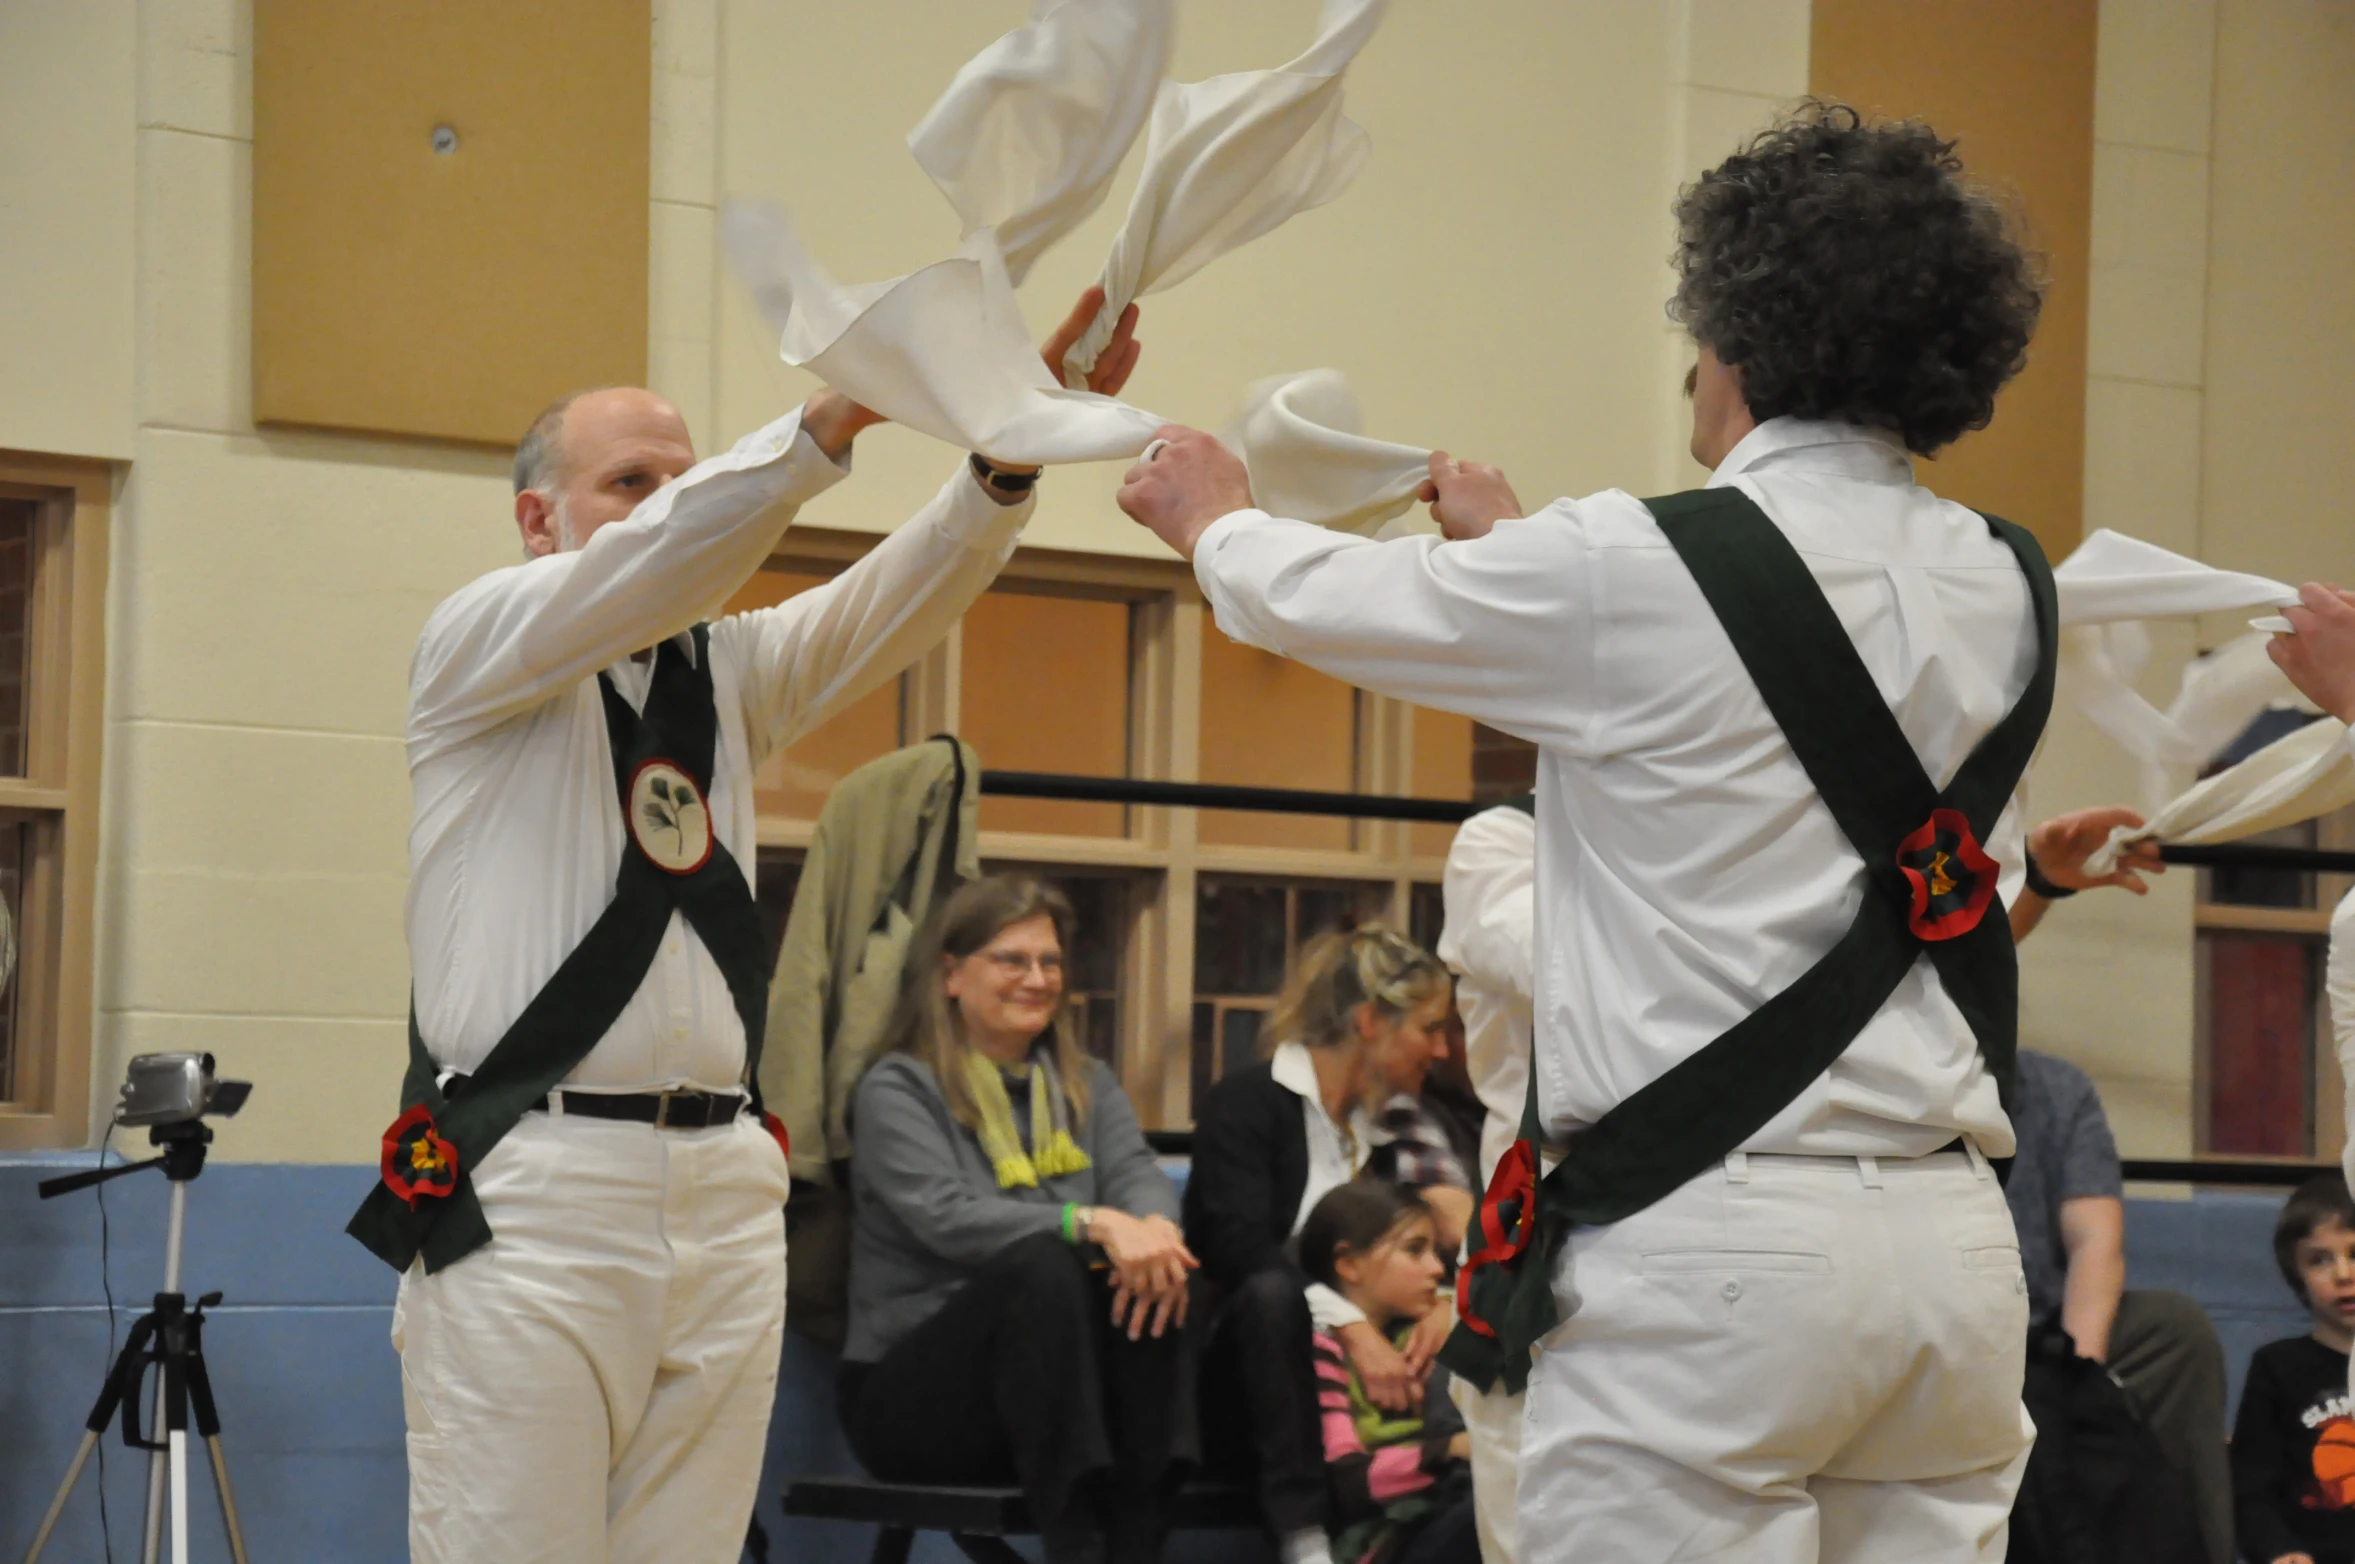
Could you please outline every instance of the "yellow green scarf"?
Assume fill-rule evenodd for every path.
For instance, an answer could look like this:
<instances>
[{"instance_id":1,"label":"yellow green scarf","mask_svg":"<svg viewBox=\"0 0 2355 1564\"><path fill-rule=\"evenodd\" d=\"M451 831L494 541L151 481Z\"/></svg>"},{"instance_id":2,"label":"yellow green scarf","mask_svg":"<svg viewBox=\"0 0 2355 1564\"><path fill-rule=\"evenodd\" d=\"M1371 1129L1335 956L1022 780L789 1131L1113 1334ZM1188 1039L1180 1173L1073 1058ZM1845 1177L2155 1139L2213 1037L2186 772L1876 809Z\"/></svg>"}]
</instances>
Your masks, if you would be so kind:
<instances>
[{"instance_id":1,"label":"yellow green scarf","mask_svg":"<svg viewBox=\"0 0 2355 1564\"><path fill-rule=\"evenodd\" d=\"M1086 1170L1093 1162L1070 1134L1068 1101L1049 1057L1043 1051L1029 1063L1031 1147L1026 1151L1020 1140L1001 1067L977 1051L968 1049L963 1060L968 1084L980 1119L977 1135L1002 1189L1039 1186L1041 1180Z\"/></svg>"}]
</instances>

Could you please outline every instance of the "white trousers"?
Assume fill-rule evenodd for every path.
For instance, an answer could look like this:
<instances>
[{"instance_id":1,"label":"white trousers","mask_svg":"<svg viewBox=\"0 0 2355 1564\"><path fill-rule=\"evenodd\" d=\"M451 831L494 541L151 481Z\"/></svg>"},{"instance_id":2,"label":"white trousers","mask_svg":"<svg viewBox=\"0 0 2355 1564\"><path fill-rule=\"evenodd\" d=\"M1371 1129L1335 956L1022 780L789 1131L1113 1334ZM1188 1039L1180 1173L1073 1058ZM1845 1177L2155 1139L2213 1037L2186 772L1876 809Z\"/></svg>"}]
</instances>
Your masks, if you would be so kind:
<instances>
[{"instance_id":1,"label":"white trousers","mask_svg":"<svg viewBox=\"0 0 2355 1564\"><path fill-rule=\"evenodd\" d=\"M484 1160L472 1179L495 1236L491 1244L433 1276L414 1266L401 1282L392 1331L402 1361L410 1482L410 1545L413 1564L733 1564L740 1557L759 1480L783 1335L785 1160L775 1141L751 1119L696 1132L532 1112Z\"/></svg>"},{"instance_id":2,"label":"white trousers","mask_svg":"<svg viewBox=\"0 0 2355 1564\"><path fill-rule=\"evenodd\" d=\"M1575 1231L1554 1281L1565 1322L1541 1346L1527 1393L1520 1484L1519 1564L1713 1560L1773 1564L2001 1564L2010 1511L2034 1432L2020 1399L2028 1309L2015 1232L1997 1182L1975 1150L1910 1160L1735 1155L1648 1210L1614 1225Z\"/></svg>"},{"instance_id":3,"label":"white trousers","mask_svg":"<svg viewBox=\"0 0 2355 1564\"><path fill-rule=\"evenodd\" d=\"M1460 1378L1450 1376L1450 1396L1463 1416L1470 1441L1470 1459L1476 1524L1483 1564L1516 1564L1517 1490L1525 1396L1507 1394L1500 1384L1484 1394Z\"/></svg>"}]
</instances>

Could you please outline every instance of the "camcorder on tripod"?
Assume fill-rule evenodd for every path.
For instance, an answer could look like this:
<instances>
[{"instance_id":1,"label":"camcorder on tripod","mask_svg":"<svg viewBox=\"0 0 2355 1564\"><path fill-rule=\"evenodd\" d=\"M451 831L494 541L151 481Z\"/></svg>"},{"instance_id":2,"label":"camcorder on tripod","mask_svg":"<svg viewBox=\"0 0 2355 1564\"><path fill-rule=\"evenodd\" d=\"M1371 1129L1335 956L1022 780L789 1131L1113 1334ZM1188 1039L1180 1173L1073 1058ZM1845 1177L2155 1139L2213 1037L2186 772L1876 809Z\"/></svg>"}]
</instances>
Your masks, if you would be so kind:
<instances>
[{"instance_id":1,"label":"camcorder on tripod","mask_svg":"<svg viewBox=\"0 0 2355 1564\"><path fill-rule=\"evenodd\" d=\"M204 1310L220 1303L220 1292L205 1293L192 1308L180 1289L187 1186L201 1174L213 1133L204 1118L233 1116L246 1103L252 1083L218 1078L209 1052L140 1055L131 1060L113 1120L118 1127L146 1127L159 1154L143 1161L45 1180L37 1188L43 1200L157 1167L171 1183L164 1286L154 1297L154 1307L135 1321L85 1424L85 1434L25 1558L29 1564L38 1561L92 1452L119 1410L124 1444L150 1453L142 1564L156 1564L168 1511L173 1564L188 1564L187 1438L191 1420L207 1447L234 1564L248 1564L201 1343ZM145 1430L140 1426L140 1395L150 1366L158 1370Z\"/></svg>"}]
</instances>

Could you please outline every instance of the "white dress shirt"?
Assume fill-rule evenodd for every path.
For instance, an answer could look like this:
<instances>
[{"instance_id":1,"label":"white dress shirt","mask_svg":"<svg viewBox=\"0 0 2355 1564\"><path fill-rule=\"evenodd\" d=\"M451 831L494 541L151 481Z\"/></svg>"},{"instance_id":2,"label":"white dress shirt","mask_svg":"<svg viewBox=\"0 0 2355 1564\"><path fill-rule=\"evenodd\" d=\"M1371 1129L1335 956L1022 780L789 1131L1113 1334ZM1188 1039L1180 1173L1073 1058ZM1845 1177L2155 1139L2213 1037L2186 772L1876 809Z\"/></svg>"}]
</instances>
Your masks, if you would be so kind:
<instances>
[{"instance_id":1,"label":"white dress shirt","mask_svg":"<svg viewBox=\"0 0 2355 1564\"><path fill-rule=\"evenodd\" d=\"M1838 941L1868 889L1863 863L1817 795L1686 568L1638 500L1616 489L1554 504L1466 543L1419 537L1376 543L1245 509L1206 529L1194 565L1222 632L1377 692L1468 715L1539 746L1534 994L1542 1107L1550 1137L1587 1125L1787 987ZM2027 686L2037 650L2026 582L2010 551L1976 514L1914 485L1907 455L1894 439L1852 426L1773 419L1744 438L1710 480L1740 486L1790 538L1825 592L1926 770L1942 785ZM1993 1155L2008 1155L2013 1137L1967 1024L1923 959L1829 1071L1743 1145L1749 1151L1917 1156L1969 1132ZM2024 871L2017 798L1986 842L2010 900Z\"/></svg>"},{"instance_id":2,"label":"white dress shirt","mask_svg":"<svg viewBox=\"0 0 2355 1564\"><path fill-rule=\"evenodd\" d=\"M1271 1058L1272 1079L1301 1098L1307 1150L1307 1177L1290 1230L1295 1238L1313 1208L1328 1192L1352 1180L1365 1164L1373 1141L1371 1123L1362 1106L1353 1107L1346 1127L1334 1121L1324 1105L1309 1050L1303 1043L1288 1041L1278 1045ZM1313 1322L1320 1331L1364 1321L1366 1315L1337 1291L1323 1283L1311 1282L1306 1291Z\"/></svg>"},{"instance_id":3,"label":"white dress shirt","mask_svg":"<svg viewBox=\"0 0 2355 1564\"><path fill-rule=\"evenodd\" d=\"M1482 1128L1479 1175L1483 1192L1504 1152L1519 1135L1528 1080L1533 1020L1533 941L1537 832L1534 816L1518 808L1498 806L1465 820L1451 843L1442 880L1444 923L1436 954L1457 975L1456 1000L1464 1027L1467 1068L1486 1114Z\"/></svg>"},{"instance_id":4,"label":"white dress shirt","mask_svg":"<svg viewBox=\"0 0 2355 1564\"><path fill-rule=\"evenodd\" d=\"M456 592L432 613L413 660L407 742L414 797L407 923L418 1021L430 1053L445 1069L474 1070L612 900L625 843L597 673L603 669L634 707L642 707L652 670L632 654L690 630L761 566L797 507L845 475L802 431L796 413L754 433L647 498L628 518L599 528L584 547L491 572ZM708 638L719 727L708 802L714 832L750 877L756 864L754 773L768 755L896 674L942 636L1006 561L1032 505L1000 506L962 469L924 509L839 576L773 607L717 619ZM676 912L653 967L621 1016L566 1082L589 1090L737 1089L747 1042L721 969Z\"/></svg>"}]
</instances>

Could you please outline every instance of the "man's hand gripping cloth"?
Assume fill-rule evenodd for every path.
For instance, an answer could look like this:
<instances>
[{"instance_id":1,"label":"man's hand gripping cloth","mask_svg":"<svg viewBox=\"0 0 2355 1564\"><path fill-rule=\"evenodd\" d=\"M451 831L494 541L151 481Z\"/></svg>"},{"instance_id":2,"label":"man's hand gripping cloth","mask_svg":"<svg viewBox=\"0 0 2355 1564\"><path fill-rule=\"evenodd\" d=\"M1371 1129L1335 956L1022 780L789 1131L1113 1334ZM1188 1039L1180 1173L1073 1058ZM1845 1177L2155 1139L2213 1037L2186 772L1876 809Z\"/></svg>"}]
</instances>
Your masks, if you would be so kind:
<instances>
[{"instance_id":1,"label":"man's hand gripping cloth","mask_svg":"<svg viewBox=\"0 0 2355 1564\"><path fill-rule=\"evenodd\" d=\"M2019 560L2034 606L2039 659L2025 692L1941 790L1926 773L1821 589L1783 534L1741 490L1728 486L1645 502L1708 601L1813 786L1865 863L1869 885L1849 930L1819 962L1743 1020L1576 1134L1553 1170L1539 1177L1536 1071L1525 1102L1522 1135L1502 1160L1480 1209L1476 1250L1458 1276L1459 1323L1441 1359L1473 1385L1524 1388L1532 1347L1558 1323L1550 1272L1568 1228L1614 1222L1647 1208L1735 1150L1822 1074L1880 1009L1917 960L1927 957L1967 1022L2008 1104L2016 1045L2017 963L1992 859L1980 848L2023 774L2051 710L2058 615L2052 576L2032 535L1993 516L1985 520Z\"/></svg>"},{"instance_id":2,"label":"man's hand gripping cloth","mask_svg":"<svg viewBox=\"0 0 2355 1564\"><path fill-rule=\"evenodd\" d=\"M1255 502L1268 512L1358 534L1385 539L1417 527L1404 519L1428 473L1429 450L1365 437L1358 403L1343 374L1330 368L1258 380L1247 388L1242 408L1226 440L1246 461Z\"/></svg>"},{"instance_id":3,"label":"man's hand gripping cloth","mask_svg":"<svg viewBox=\"0 0 2355 1564\"><path fill-rule=\"evenodd\" d=\"M1303 54L1275 70L1224 75L1191 84L1165 83L1152 111L1144 172L1101 275L1106 298L1098 317L1065 356L1065 384L1082 386L1129 303L1179 282L1221 256L1274 229L1293 216L1333 200L1352 182L1370 152L1367 134L1343 114L1343 74L1379 24L1390 0L1325 0L1317 38Z\"/></svg>"},{"instance_id":4,"label":"man's hand gripping cloth","mask_svg":"<svg viewBox=\"0 0 2355 1564\"><path fill-rule=\"evenodd\" d=\"M612 902L460 1089L446 1095L411 1010L409 1065L401 1093L402 1112L384 1137L381 1174L346 1230L398 1272L422 1255L428 1272L438 1271L488 1243L493 1235L472 1186L471 1173L527 1111L540 1106L609 1031L650 971L674 911L684 916L721 970L746 1037L752 1106L760 1112L759 1057L770 964L747 874L717 837L708 809L717 733L707 626L694 627L692 661L673 640L658 646L644 711L633 711L604 673L599 677L626 845Z\"/></svg>"}]
</instances>

